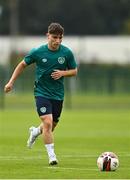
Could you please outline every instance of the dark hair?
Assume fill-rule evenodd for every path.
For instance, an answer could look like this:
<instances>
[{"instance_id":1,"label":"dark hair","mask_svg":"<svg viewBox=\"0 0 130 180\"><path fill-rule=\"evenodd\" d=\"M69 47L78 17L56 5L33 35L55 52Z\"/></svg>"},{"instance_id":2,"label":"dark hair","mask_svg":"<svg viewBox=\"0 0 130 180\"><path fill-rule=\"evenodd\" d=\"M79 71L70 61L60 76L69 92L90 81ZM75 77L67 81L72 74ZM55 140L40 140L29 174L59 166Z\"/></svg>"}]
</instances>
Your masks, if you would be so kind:
<instances>
[{"instance_id":1,"label":"dark hair","mask_svg":"<svg viewBox=\"0 0 130 180\"><path fill-rule=\"evenodd\" d=\"M51 23L48 27L48 33L53 34L60 35L58 34L63 35L64 33L64 28L58 23Z\"/></svg>"}]
</instances>

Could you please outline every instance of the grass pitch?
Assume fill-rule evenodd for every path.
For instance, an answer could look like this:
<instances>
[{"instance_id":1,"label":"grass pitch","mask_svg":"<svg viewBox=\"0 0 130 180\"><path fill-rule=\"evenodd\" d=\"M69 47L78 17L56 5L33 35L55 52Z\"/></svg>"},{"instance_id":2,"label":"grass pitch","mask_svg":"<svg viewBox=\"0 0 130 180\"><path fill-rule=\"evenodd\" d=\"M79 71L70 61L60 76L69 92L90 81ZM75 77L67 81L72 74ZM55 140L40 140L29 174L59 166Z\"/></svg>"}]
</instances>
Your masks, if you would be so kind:
<instances>
[{"instance_id":1,"label":"grass pitch","mask_svg":"<svg viewBox=\"0 0 130 180\"><path fill-rule=\"evenodd\" d=\"M40 122L36 113L35 110L27 109L22 108L22 110L17 109L7 109L0 112L0 179L129 179L130 177L130 110L124 106L124 108L106 108L98 107L96 108L80 109L72 110L68 110L64 109L61 117L60 122L54 134L55 138L55 148L57 156L59 161L59 165L52 167L48 166L48 161L46 152L41 137L38 138L32 150L26 148L26 143L28 136L28 128L33 125L37 126ZM118 170L114 172L100 172L97 167L96 162L99 155L105 151L112 151L118 155L120 163Z\"/></svg>"}]
</instances>

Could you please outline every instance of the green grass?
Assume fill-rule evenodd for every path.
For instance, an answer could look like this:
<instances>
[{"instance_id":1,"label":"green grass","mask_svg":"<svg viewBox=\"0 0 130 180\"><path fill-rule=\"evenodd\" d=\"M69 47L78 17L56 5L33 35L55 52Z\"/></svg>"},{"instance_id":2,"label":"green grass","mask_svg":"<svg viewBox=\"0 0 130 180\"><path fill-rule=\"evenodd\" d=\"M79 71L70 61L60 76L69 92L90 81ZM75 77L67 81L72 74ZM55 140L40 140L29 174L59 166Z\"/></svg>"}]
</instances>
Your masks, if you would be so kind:
<instances>
[{"instance_id":1,"label":"green grass","mask_svg":"<svg viewBox=\"0 0 130 180\"><path fill-rule=\"evenodd\" d=\"M114 109L112 108L120 109L125 108L129 109L130 107L130 95L128 94L107 94L98 94L100 95L94 94L75 94L72 96L71 96L68 94L66 94L65 102L65 106L81 109L91 108L95 109L100 107L100 108L104 109L105 108ZM10 93L6 95L4 99L6 108L16 109L27 108L35 108L35 105L33 96L31 93L25 94L14 93Z\"/></svg>"},{"instance_id":2,"label":"green grass","mask_svg":"<svg viewBox=\"0 0 130 180\"><path fill-rule=\"evenodd\" d=\"M36 112L32 109L21 108L21 110L16 108L15 109L7 108L6 110L0 111L0 179L71 179L130 179L130 111L128 107L130 100L122 101L123 97L116 98L112 98L108 101L107 97L97 98L92 97L87 100L93 102L94 108L91 107L83 109L70 110L64 109L58 126L54 133L55 139L55 149L60 165L53 167L48 166L48 161L46 152L40 136L32 150L26 148L26 141L28 137L28 128L32 125L38 125L40 121ZM96 162L98 156L105 151L113 151L118 155L120 163L118 170L114 172L100 172L97 167ZM24 98L21 98L20 101L24 101ZM8 101L11 106L11 101ZM126 101L127 106L124 105ZM19 102L14 99L15 102Z\"/></svg>"}]
</instances>

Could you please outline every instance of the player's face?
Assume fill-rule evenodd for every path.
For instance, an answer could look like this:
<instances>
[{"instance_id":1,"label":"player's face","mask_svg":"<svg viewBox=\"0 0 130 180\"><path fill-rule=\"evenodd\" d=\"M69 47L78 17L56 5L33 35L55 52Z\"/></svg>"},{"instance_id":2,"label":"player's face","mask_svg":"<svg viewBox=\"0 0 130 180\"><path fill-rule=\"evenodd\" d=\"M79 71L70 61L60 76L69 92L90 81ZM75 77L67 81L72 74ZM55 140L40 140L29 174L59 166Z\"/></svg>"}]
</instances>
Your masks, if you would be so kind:
<instances>
[{"instance_id":1,"label":"player's face","mask_svg":"<svg viewBox=\"0 0 130 180\"><path fill-rule=\"evenodd\" d=\"M57 50L59 47L62 41L63 35L59 35L47 33L48 41L48 45L49 49L53 50Z\"/></svg>"}]
</instances>

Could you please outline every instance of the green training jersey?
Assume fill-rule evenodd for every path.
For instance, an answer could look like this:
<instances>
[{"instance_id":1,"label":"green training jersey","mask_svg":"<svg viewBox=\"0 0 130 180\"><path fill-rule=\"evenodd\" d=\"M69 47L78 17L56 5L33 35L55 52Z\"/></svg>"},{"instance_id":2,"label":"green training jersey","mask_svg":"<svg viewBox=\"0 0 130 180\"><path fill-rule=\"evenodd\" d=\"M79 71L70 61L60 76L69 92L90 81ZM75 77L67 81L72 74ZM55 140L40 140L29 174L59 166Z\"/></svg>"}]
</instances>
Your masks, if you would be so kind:
<instances>
[{"instance_id":1,"label":"green training jersey","mask_svg":"<svg viewBox=\"0 0 130 180\"><path fill-rule=\"evenodd\" d=\"M51 77L51 73L55 70L60 70L75 69L77 65L73 54L71 50L68 48L62 45L60 45L58 50L54 51L53 51L48 48L48 44L44 45L43 45L37 48L32 49L25 57L24 60L27 65L34 63L36 64L35 82L34 91L34 95L36 96L40 96L51 99L59 100L63 100L64 98L64 77L59 78L61 79L55 80Z\"/></svg>"}]
</instances>

